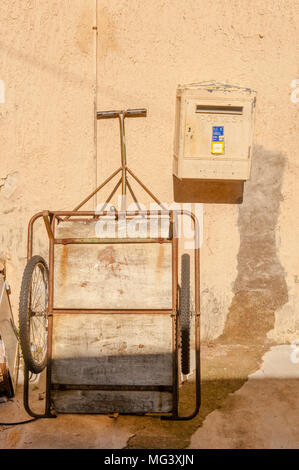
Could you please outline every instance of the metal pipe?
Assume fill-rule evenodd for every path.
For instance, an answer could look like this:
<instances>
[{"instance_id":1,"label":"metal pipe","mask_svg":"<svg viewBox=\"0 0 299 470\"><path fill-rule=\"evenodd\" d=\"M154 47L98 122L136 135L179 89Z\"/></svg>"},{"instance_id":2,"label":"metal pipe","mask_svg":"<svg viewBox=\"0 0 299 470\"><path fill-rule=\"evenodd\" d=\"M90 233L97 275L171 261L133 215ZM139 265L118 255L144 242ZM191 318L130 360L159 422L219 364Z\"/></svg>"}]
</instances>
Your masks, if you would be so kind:
<instances>
[{"instance_id":1,"label":"metal pipe","mask_svg":"<svg viewBox=\"0 0 299 470\"><path fill-rule=\"evenodd\" d=\"M46 414L51 416L51 380L52 346L53 322L53 315L52 315L54 296L54 238L49 240L49 273L48 296L48 309L47 313L48 325L47 350L47 359L46 382ZM55 217L53 217L51 224L52 233L55 235Z\"/></svg>"},{"instance_id":2,"label":"metal pipe","mask_svg":"<svg viewBox=\"0 0 299 470\"><path fill-rule=\"evenodd\" d=\"M44 211L43 213L43 217L47 232L50 240L53 240L54 238L53 231L52 233L51 226L49 220L49 211Z\"/></svg>"},{"instance_id":3,"label":"metal pipe","mask_svg":"<svg viewBox=\"0 0 299 470\"><path fill-rule=\"evenodd\" d=\"M126 148L125 131L125 127L124 122L125 114L122 112L118 114L120 129L120 134L121 154L122 176L122 196L121 207L121 211L125 211L126 209L126 155Z\"/></svg>"},{"instance_id":4,"label":"metal pipe","mask_svg":"<svg viewBox=\"0 0 299 470\"><path fill-rule=\"evenodd\" d=\"M53 314L129 314L153 314L172 315L173 310L169 309L86 309L82 308L78 309L66 308L53 308L50 313Z\"/></svg>"},{"instance_id":5,"label":"metal pipe","mask_svg":"<svg viewBox=\"0 0 299 470\"><path fill-rule=\"evenodd\" d=\"M68 245L69 244L126 244L147 243L160 243L158 244L166 243L170 243L170 240L167 238L64 238L60 239L55 239L54 242L56 244Z\"/></svg>"},{"instance_id":6,"label":"metal pipe","mask_svg":"<svg viewBox=\"0 0 299 470\"><path fill-rule=\"evenodd\" d=\"M97 187L98 170L97 147L97 73L98 75L97 68L98 36L97 25L98 21L97 16L98 10L97 6L98 0L94 0L94 18L93 23L94 21L93 30L94 34L93 41L94 45L93 64L93 77L94 81L93 92L94 117L94 149L93 155L94 159L94 187ZM94 210L97 206L97 193L95 193L94 204Z\"/></svg>"},{"instance_id":7,"label":"metal pipe","mask_svg":"<svg viewBox=\"0 0 299 470\"><path fill-rule=\"evenodd\" d=\"M140 206L133 190L131 186L129 180L128 182L128 178L126 179L127 185L128 187L132 197L134 201L137 206L138 210L140 211L142 210Z\"/></svg>"},{"instance_id":8,"label":"metal pipe","mask_svg":"<svg viewBox=\"0 0 299 470\"><path fill-rule=\"evenodd\" d=\"M153 200L165 210L167 209L163 206L163 205L156 197L142 182L128 167L127 169L128 173L132 174L131 175L140 185L151 197Z\"/></svg>"},{"instance_id":9,"label":"metal pipe","mask_svg":"<svg viewBox=\"0 0 299 470\"><path fill-rule=\"evenodd\" d=\"M69 213L73 213L76 212L87 202L101 189L117 174L123 169L120 167L113 173L99 186L91 193L80 203L72 210L74 211L69 211ZM69 216L64 219L65 220L66 220L71 216ZM57 213L56 213L56 215L62 215ZM66 212L68 211L63 211Z\"/></svg>"},{"instance_id":10,"label":"metal pipe","mask_svg":"<svg viewBox=\"0 0 299 470\"><path fill-rule=\"evenodd\" d=\"M103 211L106 207L107 205L110 201L116 192L118 188L122 182L122 178L120 178L120 179L106 200L101 210Z\"/></svg>"},{"instance_id":11,"label":"metal pipe","mask_svg":"<svg viewBox=\"0 0 299 470\"><path fill-rule=\"evenodd\" d=\"M30 219L28 226L27 248L27 261L32 257L33 247L33 226L36 220L41 217L43 216L43 212L40 212L36 214Z\"/></svg>"},{"instance_id":12,"label":"metal pipe","mask_svg":"<svg viewBox=\"0 0 299 470\"><path fill-rule=\"evenodd\" d=\"M93 211L78 211L75 210L71 211L54 211L49 213L55 216L67 216L71 217L84 216L92 216L90 217L99 216L117 216L119 212L118 210L112 211L101 211L97 212ZM170 211L164 208L159 210L130 211L126 211L125 216L130 215L134 216L137 215L169 215ZM188 211L174 210L171 212L176 212L179 214L183 213L189 215ZM122 169L120 167L119 171ZM40 213L41 215L44 213Z\"/></svg>"},{"instance_id":13,"label":"metal pipe","mask_svg":"<svg viewBox=\"0 0 299 470\"><path fill-rule=\"evenodd\" d=\"M172 320L172 339L173 355L172 359L173 363L173 368L172 372L173 378L173 418L178 416L178 357L177 332L177 297L178 275L178 238L174 237L172 240L172 313L173 317Z\"/></svg>"}]
</instances>

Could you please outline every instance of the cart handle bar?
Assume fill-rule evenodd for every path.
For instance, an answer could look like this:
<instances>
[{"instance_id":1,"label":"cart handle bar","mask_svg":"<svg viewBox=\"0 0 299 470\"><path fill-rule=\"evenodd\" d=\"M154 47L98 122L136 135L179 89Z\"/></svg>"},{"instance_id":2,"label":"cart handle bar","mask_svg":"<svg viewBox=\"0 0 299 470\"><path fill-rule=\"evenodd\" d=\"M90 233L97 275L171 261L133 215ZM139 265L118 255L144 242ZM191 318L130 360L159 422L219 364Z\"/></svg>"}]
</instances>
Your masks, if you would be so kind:
<instances>
[{"instance_id":1,"label":"cart handle bar","mask_svg":"<svg viewBox=\"0 0 299 470\"><path fill-rule=\"evenodd\" d=\"M102 119L115 118L121 116L119 115L123 115L123 117L145 117L147 113L147 109L146 108L142 108L140 109L135 109L119 110L105 111L101 111L97 112L97 119Z\"/></svg>"}]
</instances>

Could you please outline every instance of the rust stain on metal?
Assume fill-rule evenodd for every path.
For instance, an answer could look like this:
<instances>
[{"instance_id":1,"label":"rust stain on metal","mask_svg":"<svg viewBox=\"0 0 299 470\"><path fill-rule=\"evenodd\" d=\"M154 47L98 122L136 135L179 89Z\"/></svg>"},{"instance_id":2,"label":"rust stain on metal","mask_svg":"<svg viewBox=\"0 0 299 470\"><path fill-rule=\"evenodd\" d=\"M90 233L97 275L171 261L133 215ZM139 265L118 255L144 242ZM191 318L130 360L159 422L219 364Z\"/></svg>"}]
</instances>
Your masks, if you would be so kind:
<instances>
[{"instance_id":1,"label":"rust stain on metal","mask_svg":"<svg viewBox=\"0 0 299 470\"><path fill-rule=\"evenodd\" d=\"M61 255L60 270L61 282L64 284L66 280L67 269L68 255L68 249L65 245L64 247L63 245Z\"/></svg>"}]
</instances>

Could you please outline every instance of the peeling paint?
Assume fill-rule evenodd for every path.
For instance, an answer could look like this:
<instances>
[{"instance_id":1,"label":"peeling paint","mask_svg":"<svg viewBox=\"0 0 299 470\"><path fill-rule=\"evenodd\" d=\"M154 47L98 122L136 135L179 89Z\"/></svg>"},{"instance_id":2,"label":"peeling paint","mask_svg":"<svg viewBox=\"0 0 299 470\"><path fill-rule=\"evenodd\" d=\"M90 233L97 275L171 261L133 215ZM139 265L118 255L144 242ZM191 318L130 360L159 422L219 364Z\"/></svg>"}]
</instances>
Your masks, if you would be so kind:
<instances>
[{"instance_id":1,"label":"peeling paint","mask_svg":"<svg viewBox=\"0 0 299 470\"><path fill-rule=\"evenodd\" d=\"M9 173L6 177L0 178L0 190L3 195L6 199L10 199L16 190L18 186L19 177L19 173L20 172L16 171L15 172Z\"/></svg>"}]
</instances>

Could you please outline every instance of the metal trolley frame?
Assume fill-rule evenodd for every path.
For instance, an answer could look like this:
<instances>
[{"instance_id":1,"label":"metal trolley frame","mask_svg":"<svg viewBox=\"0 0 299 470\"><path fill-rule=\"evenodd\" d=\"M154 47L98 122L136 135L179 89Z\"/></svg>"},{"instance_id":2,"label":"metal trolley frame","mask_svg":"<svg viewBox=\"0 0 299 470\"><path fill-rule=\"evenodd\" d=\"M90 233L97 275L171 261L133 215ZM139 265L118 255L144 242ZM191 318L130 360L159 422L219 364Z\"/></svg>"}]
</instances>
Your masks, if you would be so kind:
<instances>
[{"instance_id":1,"label":"metal trolley frame","mask_svg":"<svg viewBox=\"0 0 299 470\"><path fill-rule=\"evenodd\" d=\"M173 396L171 413L159 413L162 419L173 420L189 420L196 416L200 408L201 399L200 386L200 262L199 235L199 224L195 214L184 210L166 210L163 205L127 166L126 161L125 133L124 122L125 117L146 116L146 109L135 110L97 112L97 119L118 117L120 125L121 147L121 166L90 194L72 211L43 211L38 213L31 218L28 227L27 260L31 260L33 249L34 225L37 220L42 218L46 228L49 240L49 258L48 263L49 273L47 317L48 325L46 374L46 392L45 413L37 414L31 409L29 401L29 370L24 360L24 407L30 416L40 418L51 418L56 416L51 403L51 391L59 389L67 390L67 384L52 384L51 377L52 351L53 315L71 314L75 315L80 313L91 314L121 314L132 313L140 315L152 314L172 316L172 386L110 385L73 385L71 389L82 390L97 390L156 391L166 391L171 392ZM167 309L64 309L54 308L54 253L55 245L82 244L117 244L136 243L157 243L161 244L170 243L172 248L172 309ZM179 416L179 332L178 295L178 249L179 241L177 229L177 218L182 215L190 217L193 223L195 236L194 257L195 315L195 380L196 394L194 411L188 416ZM116 220L123 219L127 220L137 215L146 218L168 216L170 229L168 238L56 238L55 233L56 225L65 221L94 220L106 216L111 216ZM120 211L114 210L89 211L79 210L89 200L120 172L122 176L105 202L103 210L121 185L122 190L122 207ZM141 210L128 178L128 174L142 187L161 208L155 211ZM125 204L127 188L138 207L138 211L127 211Z\"/></svg>"}]
</instances>

